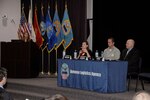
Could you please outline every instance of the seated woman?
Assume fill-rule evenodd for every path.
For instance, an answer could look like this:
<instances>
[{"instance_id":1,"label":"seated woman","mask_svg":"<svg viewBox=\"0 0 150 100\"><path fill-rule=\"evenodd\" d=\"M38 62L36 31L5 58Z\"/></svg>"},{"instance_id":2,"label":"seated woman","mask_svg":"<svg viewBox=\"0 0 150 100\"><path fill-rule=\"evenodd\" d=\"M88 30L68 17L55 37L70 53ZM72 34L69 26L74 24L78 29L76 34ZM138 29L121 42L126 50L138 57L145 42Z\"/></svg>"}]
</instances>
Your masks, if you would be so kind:
<instances>
[{"instance_id":1,"label":"seated woman","mask_svg":"<svg viewBox=\"0 0 150 100\"><path fill-rule=\"evenodd\" d=\"M83 41L85 42L82 42L82 46L80 51L79 52L78 58L81 59L85 59L87 56L89 60L90 59L92 58L92 52L89 48L89 45L87 41Z\"/></svg>"}]
</instances>

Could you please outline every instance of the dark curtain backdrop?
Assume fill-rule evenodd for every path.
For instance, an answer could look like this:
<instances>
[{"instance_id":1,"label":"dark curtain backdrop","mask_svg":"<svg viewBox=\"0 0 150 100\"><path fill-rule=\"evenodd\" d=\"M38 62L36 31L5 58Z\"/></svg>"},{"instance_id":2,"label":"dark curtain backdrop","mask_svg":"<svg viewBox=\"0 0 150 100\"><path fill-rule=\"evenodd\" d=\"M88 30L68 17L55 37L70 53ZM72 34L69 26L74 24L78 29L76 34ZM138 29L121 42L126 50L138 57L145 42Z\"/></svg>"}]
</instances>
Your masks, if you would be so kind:
<instances>
[{"instance_id":1,"label":"dark curtain backdrop","mask_svg":"<svg viewBox=\"0 0 150 100\"><path fill-rule=\"evenodd\" d=\"M141 55L143 59L142 70L150 72L149 62L147 58L149 57L148 54L149 53L148 46L149 46L148 42L149 40L147 39L149 31L149 24L150 22L149 17L150 19L149 11L149 7L148 2L142 1L114 1L94 0L94 14L93 31L94 29L93 36L93 44L94 50L98 49L100 51L104 50L107 46L107 38L111 36L113 36L115 39L115 45L122 51L125 47L126 40L129 38L131 38L135 39L136 43L135 46L141 51Z\"/></svg>"},{"instance_id":2,"label":"dark curtain backdrop","mask_svg":"<svg viewBox=\"0 0 150 100\"><path fill-rule=\"evenodd\" d=\"M79 49L81 46L82 41L84 41L85 40L87 35L86 34L86 26L87 28L86 21L86 0L57 0L58 9L58 12L60 19L61 22L63 17L65 6L65 2L67 2L67 4L68 12L71 23L72 26L74 39L72 43L67 50L67 54L70 55L72 55L75 49ZM41 5L42 3L44 7L44 14L46 17L46 13L48 4L50 5L50 15L53 20L53 18L55 10L55 2L56 0L33 0L33 11L36 4L38 10L37 11L39 23L40 23ZM51 71L52 73L55 72L56 64L56 52L54 49L51 53ZM24 9L26 16L27 19L28 17L29 8L30 4L30 0L21 0L21 4L23 5L24 3ZM62 57L62 53L63 47L62 45L58 48L57 53L57 57L60 58ZM45 51L45 58L44 71L47 72L47 65L48 67L47 58L47 51Z\"/></svg>"}]
</instances>

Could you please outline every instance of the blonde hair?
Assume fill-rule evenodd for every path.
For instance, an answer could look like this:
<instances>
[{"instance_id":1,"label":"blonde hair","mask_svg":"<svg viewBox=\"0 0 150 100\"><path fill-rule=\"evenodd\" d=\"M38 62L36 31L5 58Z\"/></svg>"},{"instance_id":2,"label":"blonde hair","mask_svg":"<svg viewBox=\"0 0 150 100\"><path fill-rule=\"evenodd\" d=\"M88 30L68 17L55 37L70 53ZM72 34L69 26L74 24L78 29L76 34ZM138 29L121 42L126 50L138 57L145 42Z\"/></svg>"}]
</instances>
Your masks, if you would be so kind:
<instances>
[{"instance_id":1,"label":"blonde hair","mask_svg":"<svg viewBox=\"0 0 150 100\"><path fill-rule=\"evenodd\" d=\"M134 95L132 100L150 100L150 94L148 92L144 91L139 91L141 92L138 92Z\"/></svg>"},{"instance_id":2,"label":"blonde hair","mask_svg":"<svg viewBox=\"0 0 150 100\"><path fill-rule=\"evenodd\" d=\"M45 98L45 100L67 100L69 99L65 96L61 94L56 94L51 97Z\"/></svg>"}]
</instances>

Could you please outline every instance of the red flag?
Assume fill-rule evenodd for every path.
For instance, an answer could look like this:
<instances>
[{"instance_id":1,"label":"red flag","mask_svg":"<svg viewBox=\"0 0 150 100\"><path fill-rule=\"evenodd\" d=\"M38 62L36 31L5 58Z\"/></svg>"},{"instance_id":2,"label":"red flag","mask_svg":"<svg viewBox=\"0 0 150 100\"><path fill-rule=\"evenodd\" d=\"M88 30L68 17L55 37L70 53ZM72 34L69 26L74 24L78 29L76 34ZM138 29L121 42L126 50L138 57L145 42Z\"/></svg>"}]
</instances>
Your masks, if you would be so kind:
<instances>
[{"instance_id":1,"label":"red flag","mask_svg":"<svg viewBox=\"0 0 150 100\"><path fill-rule=\"evenodd\" d=\"M36 36L36 43L40 48L43 44L43 38L42 38L40 29L38 24L37 13L37 8L35 8L34 15L34 23L33 24Z\"/></svg>"}]
</instances>

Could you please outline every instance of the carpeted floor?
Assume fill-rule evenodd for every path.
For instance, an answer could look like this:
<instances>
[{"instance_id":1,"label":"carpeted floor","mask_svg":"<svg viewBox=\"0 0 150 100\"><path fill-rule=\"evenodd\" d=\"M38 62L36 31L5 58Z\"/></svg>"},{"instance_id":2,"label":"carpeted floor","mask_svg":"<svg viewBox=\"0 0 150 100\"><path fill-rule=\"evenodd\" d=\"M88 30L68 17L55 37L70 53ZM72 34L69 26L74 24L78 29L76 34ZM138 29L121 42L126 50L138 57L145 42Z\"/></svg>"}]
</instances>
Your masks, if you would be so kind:
<instances>
[{"instance_id":1,"label":"carpeted floor","mask_svg":"<svg viewBox=\"0 0 150 100\"><path fill-rule=\"evenodd\" d=\"M17 78L17 79L12 78L8 78L7 84L8 82L8 86L7 90L12 92L12 87L14 90L18 87L17 86L26 85L26 89L29 88L30 88L29 91L33 93L34 92L38 91L38 93L42 95L42 94L44 95L40 97L46 98L45 97L53 95L58 93L66 95L69 99L70 100L131 100L133 95L135 94L135 90L134 92L135 86L135 80L131 80L131 82L130 91L128 91L121 93L98 93L90 91L76 89L63 87L58 87L57 84L57 78L31 78L21 79ZM145 83L145 87L146 91L150 92L150 83ZM141 85L139 82L138 91L142 90ZM34 91L31 90L33 86L34 88L35 86ZM38 99L29 99L32 100L40 100ZM28 95L25 96L28 98ZM42 93L39 92L40 90ZM23 97L22 99L19 100L23 100ZM15 85L16 84L16 87Z\"/></svg>"}]
</instances>

